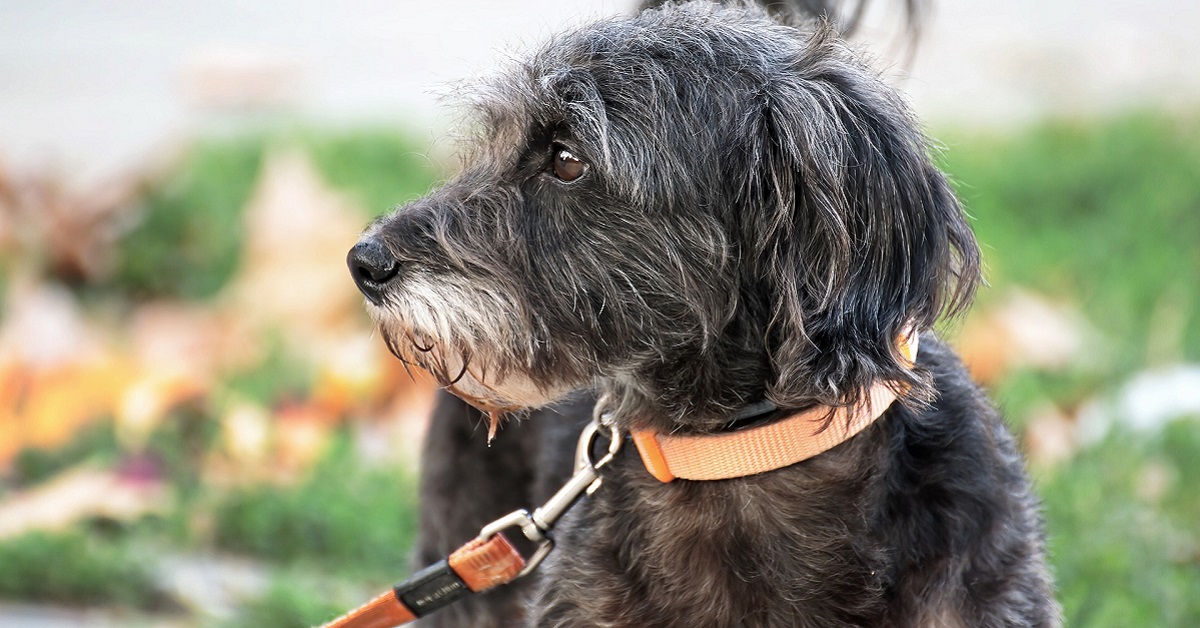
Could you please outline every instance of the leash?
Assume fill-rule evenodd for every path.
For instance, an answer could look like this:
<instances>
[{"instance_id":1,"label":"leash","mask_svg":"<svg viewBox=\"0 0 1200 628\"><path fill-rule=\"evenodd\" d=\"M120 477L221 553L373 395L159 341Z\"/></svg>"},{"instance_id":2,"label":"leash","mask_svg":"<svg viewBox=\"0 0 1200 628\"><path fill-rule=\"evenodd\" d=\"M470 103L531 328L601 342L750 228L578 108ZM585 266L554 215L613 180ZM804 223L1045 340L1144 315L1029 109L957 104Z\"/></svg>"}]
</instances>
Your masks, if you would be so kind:
<instances>
[{"instance_id":1,"label":"leash","mask_svg":"<svg viewBox=\"0 0 1200 628\"><path fill-rule=\"evenodd\" d=\"M551 497L531 514L526 509L519 509L484 526L477 537L451 553L447 558L424 569L363 605L325 624L321 628L391 628L427 615L464 597L512 582L532 572L549 554L555 545L551 533L559 518L583 496L594 493L602 482L597 471L612 461L621 448L622 440L611 415L600 413L601 404L597 404L597 413L581 433L577 445L573 476ZM521 555L502 532L515 527L537 547L528 558ZM597 460L592 459L592 448L597 438L606 433L609 439L607 451Z\"/></svg>"}]
</instances>

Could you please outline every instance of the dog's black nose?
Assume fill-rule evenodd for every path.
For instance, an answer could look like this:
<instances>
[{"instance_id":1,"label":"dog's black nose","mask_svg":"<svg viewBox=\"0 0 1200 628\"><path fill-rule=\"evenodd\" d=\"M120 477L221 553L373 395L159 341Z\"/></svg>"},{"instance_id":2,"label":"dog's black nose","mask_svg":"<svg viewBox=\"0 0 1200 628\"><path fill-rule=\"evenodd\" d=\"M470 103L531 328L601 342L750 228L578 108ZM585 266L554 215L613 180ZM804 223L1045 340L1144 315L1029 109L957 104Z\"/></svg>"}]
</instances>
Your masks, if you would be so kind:
<instances>
[{"instance_id":1,"label":"dog's black nose","mask_svg":"<svg viewBox=\"0 0 1200 628\"><path fill-rule=\"evenodd\" d=\"M372 237L361 241L351 248L347 256L347 262L351 275L359 289L368 299L377 304L381 302L384 287L399 272L399 263L382 243Z\"/></svg>"}]
</instances>

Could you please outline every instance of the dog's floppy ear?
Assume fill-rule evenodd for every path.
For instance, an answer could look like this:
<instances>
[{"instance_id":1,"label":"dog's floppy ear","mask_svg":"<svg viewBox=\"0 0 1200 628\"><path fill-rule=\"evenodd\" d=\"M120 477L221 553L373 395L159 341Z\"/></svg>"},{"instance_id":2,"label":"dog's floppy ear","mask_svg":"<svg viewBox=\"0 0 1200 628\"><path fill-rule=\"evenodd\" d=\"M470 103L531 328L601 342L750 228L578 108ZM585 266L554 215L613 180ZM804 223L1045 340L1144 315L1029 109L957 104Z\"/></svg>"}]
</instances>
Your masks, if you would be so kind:
<instances>
[{"instance_id":1,"label":"dog's floppy ear","mask_svg":"<svg viewBox=\"0 0 1200 628\"><path fill-rule=\"evenodd\" d=\"M897 339L908 330L927 330L942 313L959 311L969 304L979 277L979 256L975 239L947 180L930 159L925 138L896 94L866 69L827 30L816 32L798 59L767 82L752 147L743 228L751 231L754 280L770 314L767 343L776 377L767 394L782 407L857 402L859 393L878 380L906 384L917 398L929 392L927 383L909 368L897 347Z\"/></svg>"}]
</instances>

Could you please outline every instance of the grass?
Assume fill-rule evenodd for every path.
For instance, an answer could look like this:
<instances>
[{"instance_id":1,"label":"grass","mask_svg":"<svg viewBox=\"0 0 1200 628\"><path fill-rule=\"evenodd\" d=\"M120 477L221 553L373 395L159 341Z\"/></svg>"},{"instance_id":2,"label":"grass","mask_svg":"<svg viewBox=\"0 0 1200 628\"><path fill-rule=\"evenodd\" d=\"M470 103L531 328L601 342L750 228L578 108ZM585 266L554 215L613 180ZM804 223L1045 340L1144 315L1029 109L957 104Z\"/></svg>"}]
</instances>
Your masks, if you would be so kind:
<instances>
[{"instance_id":1,"label":"grass","mask_svg":"<svg viewBox=\"0 0 1200 628\"><path fill-rule=\"evenodd\" d=\"M1200 359L1200 288L1196 282L1200 265L1200 117L1182 119L1143 112L1110 120L1049 122L1019 134L1001 137L968 137L960 133L947 133L944 167L955 176L959 193L972 216L993 285L1025 285L1077 306L1101 330L1112 349L1108 371L1125 374L1153 362Z\"/></svg>"},{"instance_id":2,"label":"grass","mask_svg":"<svg viewBox=\"0 0 1200 628\"><path fill-rule=\"evenodd\" d=\"M243 240L241 212L253 188L262 159L265 144L259 139L244 138L219 142L202 142L187 152L182 162L163 180L153 184L146 190L137 213L140 220L122 237L116 269L106 291L120 293L130 298L177 297L193 300L211 296L231 277L239 262Z\"/></svg>"},{"instance_id":3,"label":"grass","mask_svg":"<svg viewBox=\"0 0 1200 628\"><path fill-rule=\"evenodd\" d=\"M264 351L260 362L239 372L237 377L226 383L228 394L256 402L268 408L282 400L304 399L312 388L315 378L314 367L308 362L289 351L281 337L276 333L268 331L271 335L261 341Z\"/></svg>"},{"instance_id":4,"label":"grass","mask_svg":"<svg viewBox=\"0 0 1200 628\"><path fill-rule=\"evenodd\" d=\"M248 601L234 618L222 624L220 628L291 628L320 625L342 614L355 605L367 601L363 594L348 597L347 601L339 603L329 601L334 597L341 599L341 595L331 596L328 582L299 577L292 574L280 574L272 582L267 592L257 599Z\"/></svg>"},{"instance_id":5,"label":"grass","mask_svg":"<svg viewBox=\"0 0 1200 628\"><path fill-rule=\"evenodd\" d=\"M15 485L32 485L51 478L58 473L84 462L93 462L99 464L111 464L119 457L119 449L115 430L112 421L103 421L83 427L66 445L56 449L28 448L21 451L13 461L10 471L10 482Z\"/></svg>"},{"instance_id":6,"label":"grass","mask_svg":"<svg viewBox=\"0 0 1200 628\"><path fill-rule=\"evenodd\" d=\"M391 129L352 130L334 134L308 132L301 137L301 144L310 150L316 165L328 182L335 187L347 191L370 216L379 215L402 203L413 200L424 194L441 177L441 167L429 157L430 150L407 134Z\"/></svg>"},{"instance_id":7,"label":"grass","mask_svg":"<svg viewBox=\"0 0 1200 628\"><path fill-rule=\"evenodd\" d=\"M228 490L202 486L200 473L204 452L212 446L215 421L191 414L174 417L151 435L142 454L158 461L174 489L176 509L165 517L125 523L113 521L85 522L62 534L35 532L0 541L0 599L74 606L113 605L148 611L171 609L170 602L156 587L154 553L135 549L178 545L196 551L217 551L256 558L275 568L279 575L262 599L250 600L231 626L308 626L327 620L357 602L358 589L372 590L401 579L410 571L409 556L416 525L415 483L407 472L387 467L365 467L357 462L348 433L340 433L327 454L302 482L289 486L261 483ZM82 462L120 459L111 437L111 424L101 424L83 433L59 452L25 452L19 465L21 483L29 485ZM353 595L330 597L329 582L359 584ZM321 583L289 574L323 574Z\"/></svg>"},{"instance_id":8,"label":"grass","mask_svg":"<svg viewBox=\"0 0 1200 628\"><path fill-rule=\"evenodd\" d=\"M1200 626L1200 540L1195 523L1200 520L1200 501L1193 490L1200 475L1200 422L1193 420L1173 423L1160 435L1113 434L1098 446L1083 452L1066 468L1041 480L1038 487L1045 503L1051 558L1056 570L1060 599L1070 626L1112 627L1143 626Z\"/></svg>"},{"instance_id":9,"label":"grass","mask_svg":"<svg viewBox=\"0 0 1200 628\"><path fill-rule=\"evenodd\" d=\"M427 157L428 150L403 133L390 129L372 129L330 134L295 128L269 134L200 141L187 150L180 164L164 178L149 185L136 212L138 218L120 242L117 268L102 290L135 299L167 297L202 299L216 294L238 268L243 241L242 212L253 191L266 152L273 146L297 146L308 151L322 175L335 187L348 191L365 209L364 220L427 191L441 173Z\"/></svg>"},{"instance_id":10,"label":"grass","mask_svg":"<svg viewBox=\"0 0 1200 628\"><path fill-rule=\"evenodd\" d=\"M126 542L103 537L79 528L62 533L31 532L0 544L0 598L30 602L56 603L69 606L83 606L99 604L117 605L146 610L162 609L168 601L157 589L154 576Z\"/></svg>"},{"instance_id":11,"label":"grass","mask_svg":"<svg viewBox=\"0 0 1200 628\"><path fill-rule=\"evenodd\" d=\"M387 582L405 573L416 524L415 482L406 474L392 468L364 468L356 463L346 437L342 439L300 485L284 488L272 485L244 487L218 497L213 513L215 525L213 542L221 550L256 556L280 565L306 564L325 572L334 571Z\"/></svg>"}]
</instances>

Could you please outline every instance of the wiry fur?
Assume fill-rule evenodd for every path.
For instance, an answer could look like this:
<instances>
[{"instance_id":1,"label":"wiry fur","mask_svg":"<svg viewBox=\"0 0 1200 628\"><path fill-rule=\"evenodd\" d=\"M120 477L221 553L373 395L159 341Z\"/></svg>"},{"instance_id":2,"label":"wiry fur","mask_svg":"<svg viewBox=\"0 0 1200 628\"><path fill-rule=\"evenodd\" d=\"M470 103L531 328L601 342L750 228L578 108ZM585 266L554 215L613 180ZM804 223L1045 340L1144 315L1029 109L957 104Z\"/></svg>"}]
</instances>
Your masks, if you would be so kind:
<instances>
[{"instance_id":1,"label":"wiry fur","mask_svg":"<svg viewBox=\"0 0 1200 628\"><path fill-rule=\"evenodd\" d=\"M831 23L842 35L850 35L857 30L867 10L871 4L870 0L758 0L758 4L774 15L783 19L792 19L798 17L816 17ZM895 2L899 7L908 32L916 40L928 8L928 0L900 0ZM640 4L640 9L658 8L679 0L643 0Z\"/></svg>"},{"instance_id":2,"label":"wiry fur","mask_svg":"<svg viewBox=\"0 0 1200 628\"><path fill-rule=\"evenodd\" d=\"M435 371L446 384L487 410L542 406L575 389L600 389L622 428L682 432L719 432L740 407L767 398L780 408L775 416L815 405L853 404L873 383L889 382L905 397L862 434L819 457L775 472L730 481L657 483L629 450L604 471L604 488L570 513L558 532L559 547L543 569L525 619L539 626L796 626L1053 625L1056 621L1036 507L1011 438L952 354L927 333L916 368L908 368L895 342L908 329L928 330L940 315L966 307L980 274L975 240L945 179L929 160L926 141L901 100L825 27L782 24L758 9L691 4L603 21L561 36L481 90L477 100L479 138L462 174L435 192L371 226L363 242L386 250L386 260L350 255L382 329L397 356ZM512 457L503 444L471 455L471 466L495 467L483 474L466 473L449 457L466 447L452 415L466 410L445 401L433 425L423 490L428 506L420 558L434 560L506 510L471 505L471 491L488 494L484 501L532 505L570 468L561 459ZM515 603L528 583L431 618L442 625L500 625L520 614ZM536 428L546 419L511 428L524 448L537 439L569 453L571 434ZM570 184L555 177L551 165L562 147L581 157L588 170ZM451 518L430 521L429 510Z\"/></svg>"}]
</instances>

